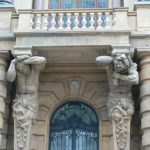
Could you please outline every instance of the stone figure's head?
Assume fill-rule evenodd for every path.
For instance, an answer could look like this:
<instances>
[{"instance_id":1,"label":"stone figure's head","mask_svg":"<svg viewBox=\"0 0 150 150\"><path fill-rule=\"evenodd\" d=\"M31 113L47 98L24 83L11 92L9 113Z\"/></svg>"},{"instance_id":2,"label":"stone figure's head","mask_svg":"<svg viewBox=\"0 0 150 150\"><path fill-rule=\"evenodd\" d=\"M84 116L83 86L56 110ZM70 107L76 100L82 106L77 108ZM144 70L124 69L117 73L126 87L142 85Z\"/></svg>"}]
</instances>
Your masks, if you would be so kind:
<instances>
[{"instance_id":1,"label":"stone figure's head","mask_svg":"<svg viewBox=\"0 0 150 150\"><path fill-rule=\"evenodd\" d=\"M16 70L20 73L24 75L29 75L30 73L30 67L27 63L26 65L23 60L16 63Z\"/></svg>"},{"instance_id":2,"label":"stone figure's head","mask_svg":"<svg viewBox=\"0 0 150 150\"><path fill-rule=\"evenodd\" d=\"M127 72L130 66L130 62L127 56L125 55L127 54L116 54L114 60L114 67L115 71L119 73L123 73Z\"/></svg>"},{"instance_id":3,"label":"stone figure's head","mask_svg":"<svg viewBox=\"0 0 150 150\"><path fill-rule=\"evenodd\" d=\"M30 73L30 65L29 64L25 64L25 62L23 62L32 56L26 55L20 55L22 56L17 56L16 61L16 70L20 73L24 75L29 75Z\"/></svg>"}]
</instances>

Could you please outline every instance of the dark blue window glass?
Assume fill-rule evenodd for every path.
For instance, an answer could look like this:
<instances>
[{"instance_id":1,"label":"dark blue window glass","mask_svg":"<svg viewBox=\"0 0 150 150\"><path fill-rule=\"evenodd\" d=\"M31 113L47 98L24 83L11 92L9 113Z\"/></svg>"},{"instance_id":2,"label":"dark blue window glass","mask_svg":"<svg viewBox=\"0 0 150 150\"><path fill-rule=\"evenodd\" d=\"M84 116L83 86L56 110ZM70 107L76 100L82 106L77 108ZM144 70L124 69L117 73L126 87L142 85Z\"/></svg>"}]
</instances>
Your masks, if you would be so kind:
<instances>
[{"instance_id":1,"label":"dark blue window glass","mask_svg":"<svg viewBox=\"0 0 150 150\"><path fill-rule=\"evenodd\" d=\"M77 5L76 0L62 0L61 3L61 8L77 8Z\"/></svg>"},{"instance_id":2,"label":"dark blue window glass","mask_svg":"<svg viewBox=\"0 0 150 150\"><path fill-rule=\"evenodd\" d=\"M96 6L96 1L94 0L80 0L80 8L95 8Z\"/></svg>"},{"instance_id":3,"label":"dark blue window glass","mask_svg":"<svg viewBox=\"0 0 150 150\"><path fill-rule=\"evenodd\" d=\"M55 9L59 8L58 7L58 0L51 0L50 3L50 8Z\"/></svg>"},{"instance_id":4,"label":"dark blue window glass","mask_svg":"<svg viewBox=\"0 0 150 150\"><path fill-rule=\"evenodd\" d=\"M108 0L50 0L50 8L54 9L61 8L104 8L108 7Z\"/></svg>"},{"instance_id":5,"label":"dark blue window glass","mask_svg":"<svg viewBox=\"0 0 150 150\"><path fill-rule=\"evenodd\" d=\"M99 4L98 4L100 8L107 8L108 7L108 3L107 0L99 0Z\"/></svg>"},{"instance_id":6,"label":"dark blue window glass","mask_svg":"<svg viewBox=\"0 0 150 150\"><path fill-rule=\"evenodd\" d=\"M69 102L58 108L54 114L53 115L50 124L50 131L49 146L49 150L98 150L98 120L96 115L94 111L88 106L82 103L78 102Z\"/></svg>"}]
</instances>

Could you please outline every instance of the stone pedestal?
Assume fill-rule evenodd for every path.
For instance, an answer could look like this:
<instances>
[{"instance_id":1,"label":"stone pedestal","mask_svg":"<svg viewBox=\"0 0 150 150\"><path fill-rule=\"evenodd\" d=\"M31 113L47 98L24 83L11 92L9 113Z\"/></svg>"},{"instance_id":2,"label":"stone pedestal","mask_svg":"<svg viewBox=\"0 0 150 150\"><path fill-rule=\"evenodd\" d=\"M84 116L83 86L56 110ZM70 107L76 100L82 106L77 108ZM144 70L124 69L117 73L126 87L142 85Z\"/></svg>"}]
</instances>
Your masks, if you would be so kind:
<instances>
[{"instance_id":1,"label":"stone pedestal","mask_svg":"<svg viewBox=\"0 0 150 150\"><path fill-rule=\"evenodd\" d=\"M0 51L0 143L1 145L2 135L3 126L4 122L3 115L5 112L5 102L7 91L6 84L6 80L5 78L6 74L7 58L7 54L1 53Z\"/></svg>"},{"instance_id":2,"label":"stone pedestal","mask_svg":"<svg viewBox=\"0 0 150 150\"><path fill-rule=\"evenodd\" d=\"M31 137L32 129L31 131L32 127L32 120L30 120L28 121L28 125L22 126L19 125L15 118L14 120L14 138L15 136L14 141L14 148L17 150L28 150L30 149Z\"/></svg>"},{"instance_id":3,"label":"stone pedestal","mask_svg":"<svg viewBox=\"0 0 150 150\"><path fill-rule=\"evenodd\" d=\"M150 148L150 52L144 52L139 55L139 56L141 59L140 65L141 69L140 76L140 81L141 85L140 89L141 105L141 118L142 116L141 122L142 136L142 144L143 150L149 150Z\"/></svg>"},{"instance_id":4,"label":"stone pedestal","mask_svg":"<svg viewBox=\"0 0 150 150\"><path fill-rule=\"evenodd\" d=\"M121 147L122 145L122 149L125 150L130 150L130 128L131 120L129 120L124 124L125 126L124 130L125 129L126 130L124 134L124 140L122 139L119 140L120 136L119 138L119 131L115 131L117 130L117 125L114 120L112 120L113 130L113 134L114 146L114 150L120 150L119 146L118 145L119 143Z\"/></svg>"}]
</instances>

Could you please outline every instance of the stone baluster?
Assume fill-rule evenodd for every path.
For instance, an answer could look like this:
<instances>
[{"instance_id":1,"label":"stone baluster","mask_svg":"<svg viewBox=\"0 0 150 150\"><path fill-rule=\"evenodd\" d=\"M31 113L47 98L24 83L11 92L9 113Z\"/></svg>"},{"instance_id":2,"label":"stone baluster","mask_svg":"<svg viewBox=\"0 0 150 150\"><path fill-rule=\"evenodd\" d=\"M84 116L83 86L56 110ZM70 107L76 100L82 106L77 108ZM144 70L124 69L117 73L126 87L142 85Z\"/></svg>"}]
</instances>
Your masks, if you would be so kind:
<instances>
[{"instance_id":1,"label":"stone baluster","mask_svg":"<svg viewBox=\"0 0 150 150\"><path fill-rule=\"evenodd\" d=\"M43 20L42 29L47 30L48 28L48 23L49 25L48 19L49 15L48 14L44 14L43 16Z\"/></svg>"},{"instance_id":2,"label":"stone baluster","mask_svg":"<svg viewBox=\"0 0 150 150\"><path fill-rule=\"evenodd\" d=\"M98 13L98 14L97 18L98 16L97 24L97 28L95 29L100 30L104 29L102 27L102 12Z\"/></svg>"},{"instance_id":3,"label":"stone baluster","mask_svg":"<svg viewBox=\"0 0 150 150\"><path fill-rule=\"evenodd\" d=\"M63 13L59 13L59 19L58 23L59 25L58 29L60 30L64 30L64 26L63 28L64 23L63 18L64 14Z\"/></svg>"},{"instance_id":4,"label":"stone baluster","mask_svg":"<svg viewBox=\"0 0 150 150\"><path fill-rule=\"evenodd\" d=\"M82 30L86 30L88 28L86 27L87 21L86 19L87 13L82 13L82 19L83 17L82 22Z\"/></svg>"},{"instance_id":5,"label":"stone baluster","mask_svg":"<svg viewBox=\"0 0 150 150\"><path fill-rule=\"evenodd\" d=\"M73 30L79 30L79 13L74 13L75 19L74 23L74 27Z\"/></svg>"},{"instance_id":6,"label":"stone baluster","mask_svg":"<svg viewBox=\"0 0 150 150\"><path fill-rule=\"evenodd\" d=\"M7 92L6 83L6 76L5 78L6 74L7 60L7 54L4 54L0 53L0 144L1 146L2 136L3 125L4 123L3 115L5 112L5 101Z\"/></svg>"},{"instance_id":7,"label":"stone baluster","mask_svg":"<svg viewBox=\"0 0 150 150\"><path fill-rule=\"evenodd\" d=\"M37 30L41 29L41 14L36 14L35 29Z\"/></svg>"},{"instance_id":8,"label":"stone baluster","mask_svg":"<svg viewBox=\"0 0 150 150\"><path fill-rule=\"evenodd\" d=\"M141 85L140 89L141 107L141 118L142 116L141 122L142 136L142 150L150 150L150 53L144 53L144 52L140 54L139 57L141 60L140 65L141 69L140 76L140 81Z\"/></svg>"},{"instance_id":9,"label":"stone baluster","mask_svg":"<svg viewBox=\"0 0 150 150\"><path fill-rule=\"evenodd\" d=\"M71 13L67 13L67 17L66 26L67 24L66 30L69 31L71 30Z\"/></svg>"},{"instance_id":10,"label":"stone baluster","mask_svg":"<svg viewBox=\"0 0 150 150\"><path fill-rule=\"evenodd\" d=\"M106 29L110 29L111 25L110 14L110 12L106 12L105 14L106 18L105 22L106 26L105 27Z\"/></svg>"},{"instance_id":11,"label":"stone baluster","mask_svg":"<svg viewBox=\"0 0 150 150\"><path fill-rule=\"evenodd\" d=\"M56 29L56 28L55 25L56 27L56 22L55 17L56 19L56 13L52 13L51 16L52 16L51 25L51 29L52 31Z\"/></svg>"},{"instance_id":12,"label":"stone baluster","mask_svg":"<svg viewBox=\"0 0 150 150\"><path fill-rule=\"evenodd\" d=\"M90 17L91 17L90 21L90 25L89 29L91 30L95 30L94 23L95 25L94 17L94 13L90 13Z\"/></svg>"},{"instance_id":13,"label":"stone baluster","mask_svg":"<svg viewBox=\"0 0 150 150\"><path fill-rule=\"evenodd\" d=\"M34 14L31 14L30 23L30 29L32 30L34 27L34 20L33 22L34 18Z\"/></svg>"}]
</instances>

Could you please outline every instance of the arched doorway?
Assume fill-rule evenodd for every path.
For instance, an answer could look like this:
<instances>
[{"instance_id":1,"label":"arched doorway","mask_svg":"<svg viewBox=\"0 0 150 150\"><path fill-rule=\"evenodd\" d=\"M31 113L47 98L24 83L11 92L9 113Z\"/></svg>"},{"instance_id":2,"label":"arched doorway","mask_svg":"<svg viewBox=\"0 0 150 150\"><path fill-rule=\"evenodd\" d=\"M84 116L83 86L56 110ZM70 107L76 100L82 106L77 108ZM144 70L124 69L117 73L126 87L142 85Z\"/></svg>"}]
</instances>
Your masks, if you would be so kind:
<instances>
[{"instance_id":1,"label":"arched doorway","mask_svg":"<svg viewBox=\"0 0 150 150\"><path fill-rule=\"evenodd\" d=\"M70 102L66 103L58 108L54 113L51 119L50 126L49 146L49 150L98 150L98 118L96 114L93 109L89 106L83 103L76 101L72 102Z\"/></svg>"}]
</instances>

